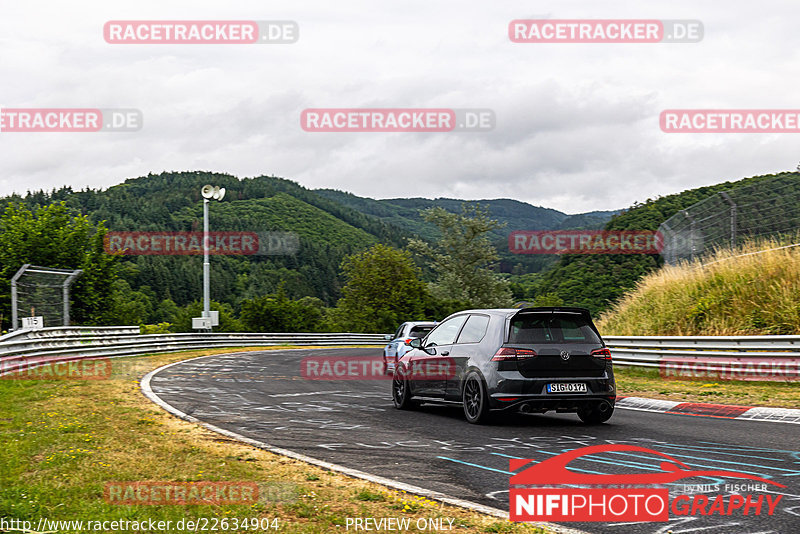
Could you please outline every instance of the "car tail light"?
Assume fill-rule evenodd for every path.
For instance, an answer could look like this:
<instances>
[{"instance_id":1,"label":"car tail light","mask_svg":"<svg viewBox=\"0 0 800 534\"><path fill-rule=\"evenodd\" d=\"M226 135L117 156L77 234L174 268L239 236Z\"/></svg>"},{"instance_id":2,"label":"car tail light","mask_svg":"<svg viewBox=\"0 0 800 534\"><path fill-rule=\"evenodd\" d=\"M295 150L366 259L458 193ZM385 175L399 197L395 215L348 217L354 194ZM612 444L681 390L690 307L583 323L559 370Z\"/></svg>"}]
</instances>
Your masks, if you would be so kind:
<instances>
[{"instance_id":1,"label":"car tail light","mask_svg":"<svg viewBox=\"0 0 800 534\"><path fill-rule=\"evenodd\" d=\"M591 352L592 356L610 361L612 358L610 350L607 348L603 348L599 349L596 349Z\"/></svg>"},{"instance_id":2,"label":"car tail light","mask_svg":"<svg viewBox=\"0 0 800 534\"><path fill-rule=\"evenodd\" d=\"M409 343L415 338L408 338L404 340L404 343L407 345L411 344Z\"/></svg>"},{"instance_id":3,"label":"car tail light","mask_svg":"<svg viewBox=\"0 0 800 534\"><path fill-rule=\"evenodd\" d=\"M537 356L536 352L530 349L523 349L507 347L501 347L495 354L492 359L492 361L500 361L515 360L518 358L524 358L533 357Z\"/></svg>"}]
</instances>

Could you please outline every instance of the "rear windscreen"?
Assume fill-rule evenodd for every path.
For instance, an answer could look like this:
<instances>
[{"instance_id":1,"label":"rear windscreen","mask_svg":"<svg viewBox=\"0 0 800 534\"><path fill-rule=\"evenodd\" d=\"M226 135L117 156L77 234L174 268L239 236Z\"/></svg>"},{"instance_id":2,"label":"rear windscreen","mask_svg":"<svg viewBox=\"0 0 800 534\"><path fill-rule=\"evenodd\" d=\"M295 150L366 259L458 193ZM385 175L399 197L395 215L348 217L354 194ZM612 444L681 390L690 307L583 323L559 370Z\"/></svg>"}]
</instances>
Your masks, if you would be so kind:
<instances>
[{"instance_id":1,"label":"rear windscreen","mask_svg":"<svg viewBox=\"0 0 800 534\"><path fill-rule=\"evenodd\" d=\"M510 321L509 343L524 344L571 343L601 344L600 339L587 321L581 315L535 314L519 314Z\"/></svg>"},{"instance_id":2,"label":"rear windscreen","mask_svg":"<svg viewBox=\"0 0 800 534\"><path fill-rule=\"evenodd\" d=\"M419 338L424 337L427 333L431 331L433 327L431 326L414 326L410 331L409 336L413 338Z\"/></svg>"}]
</instances>

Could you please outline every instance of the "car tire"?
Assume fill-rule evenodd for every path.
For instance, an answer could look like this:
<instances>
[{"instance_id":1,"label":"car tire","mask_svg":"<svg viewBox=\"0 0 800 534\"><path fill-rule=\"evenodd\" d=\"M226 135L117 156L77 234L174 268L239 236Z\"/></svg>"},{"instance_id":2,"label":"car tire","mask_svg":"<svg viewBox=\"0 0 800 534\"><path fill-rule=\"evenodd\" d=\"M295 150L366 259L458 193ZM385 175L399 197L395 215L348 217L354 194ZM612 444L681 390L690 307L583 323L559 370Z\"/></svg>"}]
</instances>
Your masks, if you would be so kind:
<instances>
[{"instance_id":1,"label":"car tire","mask_svg":"<svg viewBox=\"0 0 800 534\"><path fill-rule=\"evenodd\" d=\"M418 402L414 401L411 396L408 380L400 367L396 366L392 381L392 397L395 408L402 410L409 410L414 409L418 406Z\"/></svg>"},{"instance_id":2,"label":"car tire","mask_svg":"<svg viewBox=\"0 0 800 534\"><path fill-rule=\"evenodd\" d=\"M615 408L608 403L601 403L599 404L582 408L577 412L578 416L585 424L590 425L600 424L609 420L613 414Z\"/></svg>"},{"instance_id":3,"label":"car tire","mask_svg":"<svg viewBox=\"0 0 800 534\"><path fill-rule=\"evenodd\" d=\"M462 403L466 420L472 424L481 424L487 421L489 412L489 405L485 387L479 374L473 372L468 375L465 381L462 396Z\"/></svg>"}]
</instances>

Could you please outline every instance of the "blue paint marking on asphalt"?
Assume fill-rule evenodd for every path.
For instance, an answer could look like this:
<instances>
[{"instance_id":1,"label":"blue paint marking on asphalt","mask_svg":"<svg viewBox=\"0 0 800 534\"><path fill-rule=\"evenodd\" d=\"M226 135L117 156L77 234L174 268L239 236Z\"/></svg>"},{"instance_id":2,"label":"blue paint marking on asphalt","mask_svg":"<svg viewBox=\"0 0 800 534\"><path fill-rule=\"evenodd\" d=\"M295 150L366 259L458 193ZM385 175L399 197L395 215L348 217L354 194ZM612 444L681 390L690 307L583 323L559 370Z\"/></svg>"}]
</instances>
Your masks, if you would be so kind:
<instances>
[{"instance_id":1,"label":"blue paint marking on asphalt","mask_svg":"<svg viewBox=\"0 0 800 534\"><path fill-rule=\"evenodd\" d=\"M446 456L437 456L439 459L473 467L507 475L513 475L514 473L510 471L505 471L491 467L461 460L457 460L454 458L449 458ZM588 469L583 469L573 468L569 471L576 471L582 473L588 473L594 475L605 475L609 473L603 473L599 471L592 471ZM524 458L520 456L511 456L507 454L503 454L498 452L493 452L492 455L519 460L526 460L529 458ZM629 462L622 463L618 462L599 461L599 463L605 463L615 465L624 465ZM560 453L539 450L538 452L557 456ZM679 482L671 482L666 485L681 485ZM713 480L721 480L710 477L698 477L701 478L709 478ZM587 460L592 461L592 459Z\"/></svg>"},{"instance_id":2,"label":"blue paint marking on asphalt","mask_svg":"<svg viewBox=\"0 0 800 534\"><path fill-rule=\"evenodd\" d=\"M490 453L493 455L504 457L512 459L527 459L527 458L512 456L500 453ZM597 474L602 475L606 473L604 473L595 471L580 469L575 468L574 471L576 471L591 474ZM537 451L540 452L547 452L545 451Z\"/></svg>"},{"instance_id":3,"label":"blue paint marking on asphalt","mask_svg":"<svg viewBox=\"0 0 800 534\"><path fill-rule=\"evenodd\" d=\"M634 462L630 461L626 462L612 459L603 459L595 456L589 457L584 456L574 459L577 461L588 461L612 465L619 465L629 467L639 468L644 470L657 471L663 471L660 468L653 465L639 462ZM552 455L559 455L560 453L545 451L538 451ZM562 452L568 452L576 449L563 449Z\"/></svg>"},{"instance_id":4,"label":"blue paint marking on asphalt","mask_svg":"<svg viewBox=\"0 0 800 534\"><path fill-rule=\"evenodd\" d=\"M752 447L743 445L733 448L724 446L720 448L731 450L748 451L778 452L789 454L795 461L800 461L800 451L793 451L776 449L766 448ZM705 443L713 445L725 445L723 444L718 444L714 442L700 441L700 443Z\"/></svg>"},{"instance_id":5,"label":"blue paint marking on asphalt","mask_svg":"<svg viewBox=\"0 0 800 534\"><path fill-rule=\"evenodd\" d=\"M747 445L732 446L725 444L713 442L702 441L698 441L698 443L705 443L710 445L714 445L716 447L707 447L710 449L715 449L720 448L729 450L750 451L778 452L794 454L800 454L800 451L793 451L768 448L745 446Z\"/></svg>"},{"instance_id":6,"label":"blue paint marking on asphalt","mask_svg":"<svg viewBox=\"0 0 800 534\"><path fill-rule=\"evenodd\" d=\"M645 464L640 462L622 461L615 459L601 459L594 457L587 457L582 457L575 459L618 466L632 467L650 471L663 472L662 469L651 464ZM726 481L717 477L709 476L701 476L697 478L703 478L711 480L715 484L722 484ZM536 451L555 456L561 454L549 451L539 450ZM568 452L576 449L563 449L562 452ZM601 473L593 472L596 474L608 474L606 473ZM681 483L670 483L677 485Z\"/></svg>"},{"instance_id":7,"label":"blue paint marking on asphalt","mask_svg":"<svg viewBox=\"0 0 800 534\"><path fill-rule=\"evenodd\" d=\"M582 469L572 467L571 471L602 475L609 474L606 473ZM638 467L634 462L617 462L599 461L599 463L606 463L614 465L625 465L630 464L630 466ZM715 484L722 484L726 481L722 479L707 476L699 477L709 479ZM528 458L513 456L500 453L490 453L493 455L514 459L528 459ZM683 486L685 484L678 482L673 482L667 483L665 485ZM538 450L535 452L540 452L552 455L557 455L560 453L555 453L548 451ZM481 467L476 464L471 464L455 460L451 460L470 465ZM645 469L649 469L658 471L662 471L659 469L653 469L645 467ZM589 461L593 461L593 459L581 458ZM450 458L440 457L439 458L448 459Z\"/></svg>"},{"instance_id":8,"label":"blue paint marking on asphalt","mask_svg":"<svg viewBox=\"0 0 800 534\"><path fill-rule=\"evenodd\" d=\"M684 458L688 458L730 464L747 466L781 471L785 471L793 474L788 476L795 476L800 474L797 470L793 470L776 467L765 466L758 464L753 464L742 462L709 458L705 457L699 457L682 454L678 454L672 453L672 456ZM637 456L636 454L619 451L609 451L609 453L633 456ZM691 463L686 465L692 465Z\"/></svg>"},{"instance_id":9,"label":"blue paint marking on asphalt","mask_svg":"<svg viewBox=\"0 0 800 534\"><path fill-rule=\"evenodd\" d=\"M437 458L469 466L496 472L509 475L513 475L514 473L509 471L505 471L473 463L463 461L454 459L447 457L441 456L437 456Z\"/></svg>"},{"instance_id":10,"label":"blue paint marking on asphalt","mask_svg":"<svg viewBox=\"0 0 800 534\"><path fill-rule=\"evenodd\" d=\"M619 466L619 465L661 472L661 469L642 465L635 462L605 461L583 457L582 460L591 461ZM593 474L605 475L609 473L605 473L575 468L574 467L569 470ZM724 483L724 480L718 478L705 476L707 477L698 477L701 478L706 478L710 480L715 484L720 484ZM547 451L540 450L536 451L552 455L557 455L560 454ZM673 482L672 483L668 483L665 485L684 485L681 483ZM493 454L503 456L507 456L510 458L518 458L498 453L491 453Z\"/></svg>"},{"instance_id":11,"label":"blue paint marking on asphalt","mask_svg":"<svg viewBox=\"0 0 800 534\"><path fill-rule=\"evenodd\" d=\"M685 462L687 466L705 468L718 469L719 466ZM744 470L738 470L742 473L757 475L763 478L771 479L772 476L757 472ZM641 457L634 454L616 451L617 454L628 455L628 456ZM714 459L703 458L706 460L715 461ZM674 455L677 456L682 456L680 455Z\"/></svg>"},{"instance_id":12,"label":"blue paint marking on asphalt","mask_svg":"<svg viewBox=\"0 0 800 534\"><path fill-rule=\"evenodd\" d=\"M750 458L774 461L783 462L784 460L780 458L768 457L755 456L726 452L721 452L713 447L705 447L690 445L683 446L660 443L656 446L660 447L671 448L683 450L692 450L698 452L703 452L708 450L712 450L717 454Z\"/></svg>"}]
</instances>

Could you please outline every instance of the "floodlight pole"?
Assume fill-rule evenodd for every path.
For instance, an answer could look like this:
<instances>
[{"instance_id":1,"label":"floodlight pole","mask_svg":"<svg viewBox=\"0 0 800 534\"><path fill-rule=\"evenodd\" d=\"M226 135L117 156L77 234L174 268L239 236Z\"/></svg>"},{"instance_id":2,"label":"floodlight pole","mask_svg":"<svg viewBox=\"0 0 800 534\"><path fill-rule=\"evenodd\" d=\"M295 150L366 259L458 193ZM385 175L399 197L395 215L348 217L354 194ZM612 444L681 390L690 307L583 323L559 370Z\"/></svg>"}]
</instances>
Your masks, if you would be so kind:
<instances>
[{"instance_id":1,"label":"floodlight pole","mask_svg":"<svg viewBox=\"0 0 800 534\"><path fill-rule=\"evenodd\" d=\"M210 306L210 259L209 210L209 203L212 198L219 201L225 196L225 189L218 186L214 187L207 184L201 188L201 195L203 198L203 254L204 258L203 265L203 308L202 317L198 318L192 318L192 324L193 328L204 330L211 332L213 324Z\"/></svg>"},{"instance_id":2,"label":"floodlight pole","mask_svg":"<svg viewBox=\"0 0 800 534\"><path fill-rule=\"evenodd\" d=\"M209 199L203 198L204 206L203 212L204 216L203 245L204 254L203 273L203 317L209 318L209 331L211 330L210 321L210 265L209 258L210 254L209 239Z\"/></svg>"}]
</instances>

